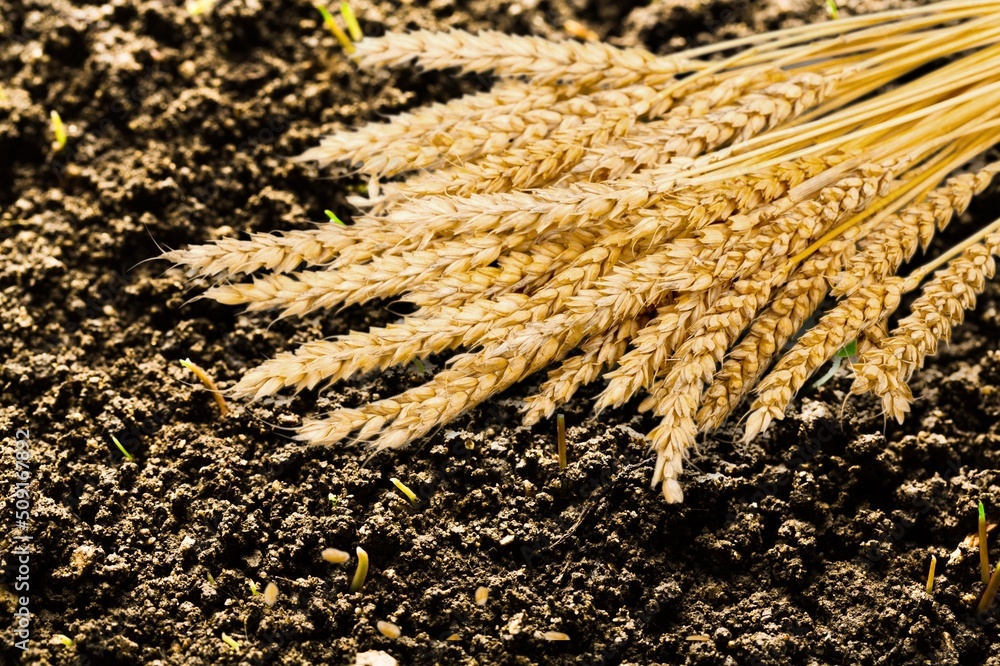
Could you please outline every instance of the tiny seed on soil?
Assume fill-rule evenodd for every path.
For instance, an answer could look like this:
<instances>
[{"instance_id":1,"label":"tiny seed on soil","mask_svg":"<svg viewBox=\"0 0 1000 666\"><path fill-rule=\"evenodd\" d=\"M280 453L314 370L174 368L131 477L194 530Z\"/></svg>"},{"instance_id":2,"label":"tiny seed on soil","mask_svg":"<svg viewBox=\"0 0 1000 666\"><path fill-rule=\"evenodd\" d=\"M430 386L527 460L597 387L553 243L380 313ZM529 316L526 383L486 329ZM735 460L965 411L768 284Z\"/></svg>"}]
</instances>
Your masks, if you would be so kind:
<instances>
[{"instance_id":1,"label":"tiny seed on soil","mask_svg":"<svg viewBox=\"0 0 1000 666\"><path fill-rule=\"evenodd\" d=\"M328 562L334 564L340 564L348 561L350 556L347 552L334 548L325 548L321 554L323 559Z\"/></svg>"},{"instance_id":2,"label":"tiny seed on soil","mask_svg":"<svg viewBox=\"0 0 1000 666\"><path fill-rule=\"evenodd\" d=\"M265 588L263 595L264 602L269 606L273 606L276 602L279 592L278 587L273 582L269 582Z\"/></svg>"},{"instance_id":3,"label":"tiny seed on soil","mask_svg":"<svg viewBox=\"0 0 1000 666\"><path fill-rule=\"evenodd\" d=\"M482 586L477 588L475 592L475 601L477 605L481 606L485 605L488 599L489 595L489 588Z\"/></svg>"},{"instance_id":4,"label":"tiny seed on soil","mask_svg":"<svg viewBox=\"0 0 1000 666\"><path fill-rule=\"evenodd\" d=\"M401 630L397 625L393 623L385 621L377 621L377 629L385 636L392 639L400 638Z\"/></svg>"},{"instance_id":5,"label":"tiny seed on soil","mask_svg":"<svg viewBox=\"0 0 1000 666\"><path fill-rule=\"evenodd\" d=\"M543 639L550 641L567 641L571 639L566 633L555 631L548 631L543 633Z\"/></svg>"}]
</instances>

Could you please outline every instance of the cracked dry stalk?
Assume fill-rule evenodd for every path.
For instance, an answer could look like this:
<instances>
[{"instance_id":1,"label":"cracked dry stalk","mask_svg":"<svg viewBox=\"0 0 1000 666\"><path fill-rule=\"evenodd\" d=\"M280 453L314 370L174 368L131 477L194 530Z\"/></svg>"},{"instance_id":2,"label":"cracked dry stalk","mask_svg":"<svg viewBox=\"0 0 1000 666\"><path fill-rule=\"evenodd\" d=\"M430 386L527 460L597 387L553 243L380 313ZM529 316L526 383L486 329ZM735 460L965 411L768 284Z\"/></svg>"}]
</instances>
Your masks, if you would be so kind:
<instances>
[{"instance_id":1,"label":"cracked dry stalk","mask_svg":"<svg viewBox=\"0 0 1000 666\"><path fill-rule=\"evenodd\" d=\"M288 318L393 297L416 308L396 323L306 343L247 371L228 395L256 400L283 390L303 390L438 354L453 354L442 371L398 395L304 420L297 439L326 445L351 437L384 449L404 446L544 368L550 372L523 408L526 425L551 415L588 383L608 379L595 407L620 407L637 396L662 419L648 437L657 454L652 476L669 502L682 501L682 467L699 434L720 427L755 387L746 436L756 436L783 413L810 376L849 340L858 339L861 359L854 388L882 396L887 414L901 418L911 398L905 383L968 309L993 269L996 236L976 235L927 286L899 327L888 335L885 320L922 276L898 277L898 268L992 182L1000 163L960 172L1000 140L1000 2L952 0L929 6L794 28L665 56L602 44L455 31L392 34L356 43L361 67L417 65L495 74L498 82L490 89L334 133L297 159L327 168L336 164L370 179L367 196L349 200L363 210L347 228L324 222L312 230L265 234L172 251L164 255L194 276L219 280L203 296ZM828 292L839 300L783 355L781 350L820 308Z\"/></svg>"}]
</instances>

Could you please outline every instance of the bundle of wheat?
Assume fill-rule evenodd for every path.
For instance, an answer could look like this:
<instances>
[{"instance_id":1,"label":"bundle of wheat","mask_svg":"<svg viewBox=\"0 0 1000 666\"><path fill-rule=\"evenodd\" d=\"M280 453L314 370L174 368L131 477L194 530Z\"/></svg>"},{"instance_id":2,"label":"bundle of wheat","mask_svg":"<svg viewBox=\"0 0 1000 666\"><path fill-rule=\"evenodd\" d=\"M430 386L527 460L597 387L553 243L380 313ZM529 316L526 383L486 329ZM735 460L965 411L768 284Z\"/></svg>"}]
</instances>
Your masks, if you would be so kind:
<instances>
[{"instance_id":1,"label":"bundle of wheat","mask_svg":"<svg viewBox=\"0 0 1000 666\"><path fill-rule=\"evenodd\" d=\"M253 310L278 309L284 317L379 298L398 298L416 305L416 312L389 326L309 343L249 371L229 393L257 399L287 388L298 390L445 351L466 348L428 382L394 397L305 422L297 437L315 443L337 442L353 433L379 447L400 447L541 369L557 364L526 407L526 424L550 415L583 385L604 376L608 381L596 407L618 406L645 391L641 406L663 419L648 437L657 455L653 479L670 502L683 500L678 478L698 432L718 428L756 386L745 436L753 437L782 415L807 378L851 341L860 341L854 392L880 395L888 414L902 419L912 398L905 383L981 292L1000 244L997 222L907 278L895 276L901 265L992 181L1000 162L954 175L1000 140L1000 1L957 1L774 32L663 57L601 44L461 32L393 34L356 43L361 67L418 65L495 74L496 88L330 136L300 158L326 166L340 161L369 178L368 197L353 202L366 212L349 225L223 241L166 254L195 275L226 278L204 296ZM907 317L889 334L885 324L905 294L941 266ZM839 301L765 374L773 361L831 292ZM247 283L231 279L268 269Z\"/></svg>"}]
</instances>

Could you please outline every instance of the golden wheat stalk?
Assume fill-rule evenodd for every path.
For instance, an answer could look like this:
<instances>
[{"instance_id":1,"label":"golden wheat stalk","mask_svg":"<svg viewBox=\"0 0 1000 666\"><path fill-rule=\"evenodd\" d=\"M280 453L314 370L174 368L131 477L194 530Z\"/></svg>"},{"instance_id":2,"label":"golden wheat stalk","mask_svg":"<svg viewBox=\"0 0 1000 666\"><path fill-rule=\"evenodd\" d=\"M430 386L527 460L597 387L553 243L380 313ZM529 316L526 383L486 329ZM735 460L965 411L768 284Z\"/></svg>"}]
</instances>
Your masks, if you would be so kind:
<instances>
[{"instance_id":1,"label":"golden wheat stalk","mask_svg":"<svg viewBox=\"0 0 1000 666\"><path fill-rule=\"evenodd\" d=\"M289 317L387 297L414 303L417 310L394 324L304 344L245 373L229 395L253 400L284 390L302 390L436 354L454 353L446 369L402 394L304 421L297 438L326 445L352 436L378 447L400 447L550 365L549 376L525 405L526 425L549 416L587 383L607 379L595 407L620 406L645 391L640 407L662 419L648 437L656 454L652 476L669 502L681 501L683 464L700 433L718 428L756 388L745 434L753 438L781 417L810 376L853 339L861 353L852 390L880 396L887 415L902 419L912 398L906 383L962 317L993 272L1000 236L991 226L904 279L899 267L991 184L999 162L962 172L1000 140L1000 0L951 0L934 5L789 29L664 56L602 44L462 32L391 34L356 44L361 67L417 65L496 74L495 88L331 135L298 159L350 170L369 179L368 196L351 200L364 210L349 227L323 223L312 230L265 234L174 251L165 255L193 276L220 279L204 296ZM903 295L940 267L906 317L886 333ZM814 314L819 321L781 353ZM839 301L823 309L828 292Z\"/></svg>"}]
</instances>

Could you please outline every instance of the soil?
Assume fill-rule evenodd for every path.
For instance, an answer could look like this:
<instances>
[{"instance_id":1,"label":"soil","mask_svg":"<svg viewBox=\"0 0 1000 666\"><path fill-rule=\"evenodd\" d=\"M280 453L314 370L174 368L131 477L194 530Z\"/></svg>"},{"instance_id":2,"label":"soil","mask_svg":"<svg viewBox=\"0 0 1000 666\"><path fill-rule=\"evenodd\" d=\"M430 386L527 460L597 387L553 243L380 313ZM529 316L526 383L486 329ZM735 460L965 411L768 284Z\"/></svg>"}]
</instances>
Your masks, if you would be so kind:
<instances>
[{"instance_id":1,"label":"soil","mask_svg":"<svg viewBox=\"0 0 1000 666\"><path fill-rule=\"evenodd\" d=\"M997 664L998 612L978 617L973 610L982 588L977 551L969 543L981 498L993 522L1000 521L1000 288L991 283L975 311L913 384L919 399L905 425L886 424L872 399L845 399L846 373L797 398L794 413L751 444L739 443L735 423L705 441L685 484L686 504L672 507L646 485L653 464L639 435L653 426L633 405L594 417L591 389L566 409L571 464L558 470L553 423L520 428L516 406L532 386L514 389L403 452L371 458L359 447L302 448L283 431L306 414L386 396L419 379L413 366L364 377L318 394L234 406L226 417L178 360L192 358L225 387L262 359L307 340L395 319L386 303L302 321L281 321L190 298L205 287L155 259L160 249L256 231L307 227L329 208L349 218L345 196L356 182L332 180L288 161L334 129L479 89L489 81L447 73L359 72L342 56L309 2L222 1L205 14L155 0L73 3L62 0L0 1L0 358L0 477L2 664L355 664L387 654L404 664ZM367 32L448 26L562 36L564 21L574 18L612 43L662 51L826 17L823 2L798 0L644 3L589 0L433 0L427 3L359 0L353 4ZM31 516L25 529L15 529L16 452L29 451ZM362 591L348 592L355 562L328 564L321 550L366 548L372 564ZM982 198L939 246L992 219L999 198L993 190ZM27 651L14 644L21 596L31 611ZM49 113L57 109L69 129L66 148L54 151ZM846 14L900 5L862 0L841 5ZM421 498L412 508L389 478L403 479ZM252 587L275 583L280 594L272 607ZM930 556L938 557L934 594L924 591ZM378 632L379 620L399 625L398 639ZM26 578L17 551L30 544ZM474 599L478 587L490 588L484 605ZM570 640L545 640L545 632L563 632Z\"/></svg>"}]
</instances>

